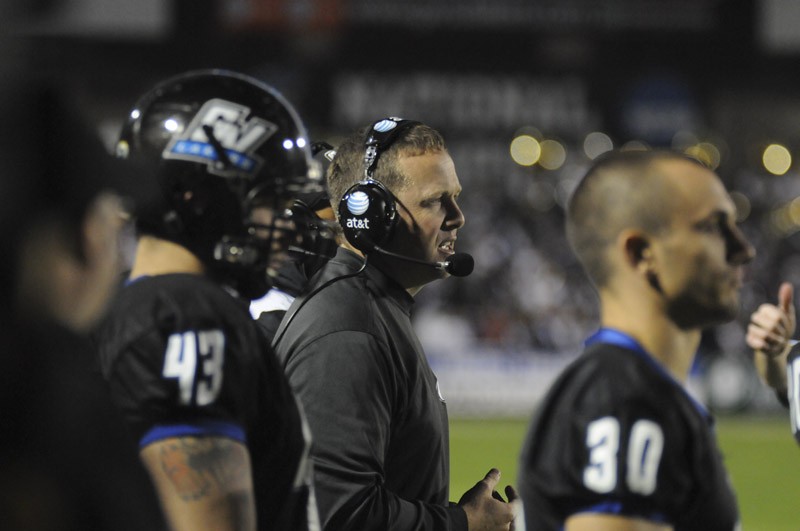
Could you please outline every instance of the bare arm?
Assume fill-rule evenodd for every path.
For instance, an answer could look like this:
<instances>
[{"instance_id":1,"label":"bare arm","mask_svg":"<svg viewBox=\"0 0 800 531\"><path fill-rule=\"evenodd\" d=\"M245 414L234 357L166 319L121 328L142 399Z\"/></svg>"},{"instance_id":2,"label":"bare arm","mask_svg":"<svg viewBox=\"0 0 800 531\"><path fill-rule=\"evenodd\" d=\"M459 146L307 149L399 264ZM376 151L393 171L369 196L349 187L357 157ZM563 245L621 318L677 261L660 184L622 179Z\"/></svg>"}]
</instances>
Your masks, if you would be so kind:
<instances>
[{"instance_id":1,"label":"bare arm","mask_svg":"<svg viewBox=\"0 0 800 531\"><path fill-rule=\"evenodd\" d=\"M256 525L255 506L249 453L244 445L231 439L220 437L178 437L161 440L150 444L140 451L140 455L155 484L165 514L172 530L254 530Z\"/></svg>"},{"instance_id":2,"label":"bare arm","mask_svg":"<svg viewBox=\"0 0 800 531\"><path fill-rule=\"evenodd\" d=\"M585 513L572 515L565 523L564 531L672 531L673 527L666 524L658 524L645 520L626 517Z\"/></svg>"}]
</instances>

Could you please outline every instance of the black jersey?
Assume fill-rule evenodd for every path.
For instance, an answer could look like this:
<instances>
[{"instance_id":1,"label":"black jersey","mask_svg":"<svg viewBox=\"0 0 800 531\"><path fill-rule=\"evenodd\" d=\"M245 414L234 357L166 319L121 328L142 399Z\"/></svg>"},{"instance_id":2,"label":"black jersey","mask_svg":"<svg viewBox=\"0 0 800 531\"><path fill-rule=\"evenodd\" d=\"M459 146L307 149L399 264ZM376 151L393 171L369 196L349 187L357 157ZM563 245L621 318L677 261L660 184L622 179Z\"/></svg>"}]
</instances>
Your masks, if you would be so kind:
<instances>
[{"instance_id":1,"label":"black jersey","mask_svg":"<svg viewBox=\"0 0 800 531\"><path fill-rule=\"evenodd\" d=\"M712 419L663 368L629 337L606 330L612 336L590 345L581 357L568 367L554 383L536 413L522 453L519 476L520 493L524 506L527 529L540 531L561 529L569 515L591 512L642 518L650 521L672 525L676 531L732 531L739 528L737 503L715 439Z\"/></svg>"},{"instance_id":2,"label":"black jersey","mask_svg":"<svg viewBox=\"0 0 800 531\"><path fill-rule=\"evenodd\" d=\"M110 384L114 399L125 415L141 447L167 437L208 435L230 437L247 445L251 459L259 529L305 529L309 474L306 468L308 443L299 409L269 346L248 312L247 305L210 280L197 275L172 274L140 278L124 288L112 307L97 336L101 367Z\"/></svg>"}]
</instances>

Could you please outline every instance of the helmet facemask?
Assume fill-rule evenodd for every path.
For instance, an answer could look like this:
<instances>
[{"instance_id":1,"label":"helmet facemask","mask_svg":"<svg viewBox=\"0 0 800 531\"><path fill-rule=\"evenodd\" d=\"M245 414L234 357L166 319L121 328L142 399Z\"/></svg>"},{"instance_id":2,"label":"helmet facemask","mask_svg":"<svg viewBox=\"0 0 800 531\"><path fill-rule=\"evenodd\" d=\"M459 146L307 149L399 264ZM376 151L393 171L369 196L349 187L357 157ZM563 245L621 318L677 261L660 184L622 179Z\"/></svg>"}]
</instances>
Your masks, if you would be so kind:
<instances>
[{"instance_id":1,"label":"helmet facemask","mask_svg":"<svg viewBox=\"0 0 800 531\"><path fill-rule=\"evenodd\" d=\"M241 230L224 234L214 246L213 270L221 282L236 290L240 296L249 299L254 299L263 295L272 285L272 279L278 274L278 270L287 258L289 247L296 242L297 236L296 226L292 219L292 213L288 207L290 200L283 193L274 193L267 195L262 194L245 198L242 203Z\"/></svg>"}]
</instances>

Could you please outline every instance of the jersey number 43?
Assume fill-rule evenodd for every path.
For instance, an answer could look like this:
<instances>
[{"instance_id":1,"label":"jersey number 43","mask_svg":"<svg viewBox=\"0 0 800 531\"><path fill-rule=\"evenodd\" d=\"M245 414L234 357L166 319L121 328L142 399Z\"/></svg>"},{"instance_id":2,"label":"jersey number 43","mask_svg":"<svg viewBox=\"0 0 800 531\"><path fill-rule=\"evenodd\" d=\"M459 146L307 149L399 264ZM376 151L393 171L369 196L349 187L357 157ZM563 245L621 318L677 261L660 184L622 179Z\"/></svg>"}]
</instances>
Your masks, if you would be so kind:
<instances>
[{"instance_id":1,"label":"jersey number 43","mask_svg":"<svg viewBox=\"0 0 800 531\"><path fill-rule=\"evenodd\" d=\"M225 337L221 330L206 330L204 331L188 331L181 333L175 333L169 336L162 373L164 377L177 379L179 387L179 399L181 404L203 406L214 403L222 387Z\"/></svg>"}]
</instances>

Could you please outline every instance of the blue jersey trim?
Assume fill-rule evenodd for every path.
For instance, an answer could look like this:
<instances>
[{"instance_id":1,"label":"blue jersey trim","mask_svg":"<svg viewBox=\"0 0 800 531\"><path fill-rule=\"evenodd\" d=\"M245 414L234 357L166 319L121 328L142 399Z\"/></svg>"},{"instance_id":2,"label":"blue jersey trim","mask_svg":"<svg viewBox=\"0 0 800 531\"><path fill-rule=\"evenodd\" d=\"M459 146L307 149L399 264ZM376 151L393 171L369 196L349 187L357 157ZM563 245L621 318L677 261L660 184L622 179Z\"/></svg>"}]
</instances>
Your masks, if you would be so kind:
<instances>
[{"instance_id":1,"label":"blue jersey trim","mask_svg":"<svg viewBox=\"0 0 800 531\"><path fill-rule=\"evenodd\" d=\"M669 523L664 514L660 513L643 514L624 511L624 506L622 502L609 500L575 511L572 515L587 513L595 513L634 518L638 518L653 522L665 524Z\"/></svg>"},{"instance_id":2,"label":"blue jersey trim","mask_svg":"<svg viewBox=\"0 0 800 531\"><path fill-rule=\"evenodd\" d=\"M589 346L595 343L604 343L613 345L630 350L641 356L660 373L666 378L678 386L688 399L692 402L703 417L711 424L712 418L704 405L699 402L687 392L683 385L679 382L659 363L647 352L635 338L621 331L611 328L601 328L585 340L585 345Z\"/></svg>"},{"instance_id":3,"label":"blue jersey trim","mask_svg":"<svg viewBox=\"0 0 800 531\"><path fill-rule=\"evenodd\" d=\"M239 425L229 421L207 420L200 420L189 423L162 425L157 425L150 429L139 441L139 447L142 448L154 442L168 438L188 436L221 436L233 439L246 445L246 436L244 431Z\"/></svg>"},{"instance_id":4,"label":"blue jersey trim","mask_svg":"<svg viewBox=\"0 0 800 531\"><path fill-rule=\"evenodd\" d=\"M150 277L150 275L140 275L138 276L125 279L124 283L124 287L126 287L139 281Z\"/></svg>"}]
</instances>

